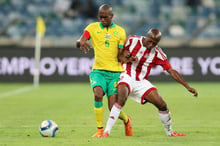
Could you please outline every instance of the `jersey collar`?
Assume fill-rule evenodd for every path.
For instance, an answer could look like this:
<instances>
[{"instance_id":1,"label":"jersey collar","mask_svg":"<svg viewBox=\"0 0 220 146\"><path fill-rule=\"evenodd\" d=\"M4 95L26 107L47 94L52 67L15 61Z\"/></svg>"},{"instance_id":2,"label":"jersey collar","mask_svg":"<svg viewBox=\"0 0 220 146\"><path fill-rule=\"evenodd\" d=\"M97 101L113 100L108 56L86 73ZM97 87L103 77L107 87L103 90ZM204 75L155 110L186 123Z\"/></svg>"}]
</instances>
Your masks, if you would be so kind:
<instances>
[{"instance_id":1,"label":"jersey collar","mask_svg":"<svg viewBox=\"0 0 220 146\"><path fill-rule=\"evenodd\" d=\"M102 30L103 29L105 28L101 23L100 21L99 24ZM115 23L113 21L112 24L110 27L111 28L115 27Z\"/></svg>"}]
</instances>

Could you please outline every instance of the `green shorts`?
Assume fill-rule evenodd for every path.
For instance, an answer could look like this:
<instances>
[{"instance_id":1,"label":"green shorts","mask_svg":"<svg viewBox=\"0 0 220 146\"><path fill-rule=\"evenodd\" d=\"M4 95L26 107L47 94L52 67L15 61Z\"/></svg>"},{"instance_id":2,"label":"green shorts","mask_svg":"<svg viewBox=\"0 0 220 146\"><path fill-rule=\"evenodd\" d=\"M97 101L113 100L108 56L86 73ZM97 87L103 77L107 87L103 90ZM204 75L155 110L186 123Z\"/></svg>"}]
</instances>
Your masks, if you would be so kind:
<instances>
[{"instance_id":1,"label":"green shorts","mask_svg":"<svg viewBox=\"0 0 220 146\"><path fill-rule=\"evenodd\" d=\"M117 83L119 79L120 73L121 72L115 72L100 70L93 70L90 74L90 83L92 87L93 88L97 86L99 86L103 89L104 95L105 93L107 97L108 97L114 94L117 94Z\"/></svg>"}]
</instances>

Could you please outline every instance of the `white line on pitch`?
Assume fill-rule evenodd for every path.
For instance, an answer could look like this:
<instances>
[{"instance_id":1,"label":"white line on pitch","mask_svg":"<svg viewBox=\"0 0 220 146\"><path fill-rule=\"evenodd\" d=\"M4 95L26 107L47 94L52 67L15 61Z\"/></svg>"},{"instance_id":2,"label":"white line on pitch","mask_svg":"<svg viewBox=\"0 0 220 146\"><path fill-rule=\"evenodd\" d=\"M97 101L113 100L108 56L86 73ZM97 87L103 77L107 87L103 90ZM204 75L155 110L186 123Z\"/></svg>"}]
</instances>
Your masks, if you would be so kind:
<instances>
[{"instance_id":1,"label":"white line on pitch","mask_svg":"<svg viewBox=\"0 0 220 146\"><path fill-rule=\"evenodd\" d=\"M29 87L25 87L14 90L9 91L4 93L0 93L0 99L3 98L5 98L11 96L16 95L27 92L35 88L32 86L27 86Z\"/></svg>"}]
</instances>

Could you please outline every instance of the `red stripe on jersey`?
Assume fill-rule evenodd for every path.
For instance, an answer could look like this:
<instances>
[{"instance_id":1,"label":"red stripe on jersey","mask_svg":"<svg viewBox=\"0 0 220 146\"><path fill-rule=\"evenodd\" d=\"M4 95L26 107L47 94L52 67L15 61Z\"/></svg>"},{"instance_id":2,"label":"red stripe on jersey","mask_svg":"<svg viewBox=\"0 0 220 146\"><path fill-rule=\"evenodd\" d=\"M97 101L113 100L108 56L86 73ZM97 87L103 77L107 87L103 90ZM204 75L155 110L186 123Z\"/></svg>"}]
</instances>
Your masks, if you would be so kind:
<instances>
[{"instance_id":1,"label":"red stripe on jersey","mask_svg":"<svg viewBox=\"0 0 220 146\"><path fill-rule=\"evenodd\" d=\"M147 59L146 55L147 56L148 56L150 52L149 48L148 50L147 48L144 53L143 54L143 55L140 60L136 69L136 80L140 81L138 80L140 80L139 77L140 74L142 69L143 65Z\"/></svg>"},{"instance_id":2,"label":"red stripe on jersey","mask_svg":"<svg viewBox=\"0 0 220 146\"><path fill-rule=\"evenodd\" d=\"M134 38L141 38L141 36L131 35L129 37L128 35L127 41L126 39L124 49L129 51L129 47L130 47L132 43Z\"/></svg>"},{"instance_id":3,"label":"red stripe on jersey","mask_svg":"<svg viewBox=\"0 0 220 146\"><path fill-rule=\"evenodd\" d=\"M130 53L131 51L132 56L136 56L141 47L141 44L139 39L136 43L132 41L134 40L133 39L129 39L130 44L125 46L125 49L129 49ZM128 62L130 63L127 63L126 68L127 73L130 77L131 75L131 67L132 63Z\"/></svg>"},{"instance_id":4,"label":"red stripe on jersey","mask_svg":"<svg viewBox=\"0 0 220 146\"><path fill-rule=\"evenodd\" d=\"M145 74L144 79L147 79L148 81L148 77L150 73L152 67L156 66L156 62L157 58L156 55L157 57L157 53L156 50L152 61L151 64L150 62L147 68L146 75ZM153 49L149 50L152 51L152 50ZM149 53L150 55L150 52Z\"/></svg>"},{"instance_id":5,"label":"red stripe on jersey","mask_svg":"<svg viewBox=\"0 0 220 146\"><path fill-rule=\"evenodd\" d=\"M130 37L129 36L125 44L124 49L125 50L129 51L129 47L131 46L133 40L129 38L132 38ZM131 64L130 62L126 64L126 67L127 73L130 77L131 75L131 66L132 62Z\"/></svg>"},{"instance_id":6,"label":"red stripe on jersey","mask_svg":"<svg viewBox=\"0 0 220 146\"><path fill-rule=\"evenodd\" d=\"M130 62L126 64L126 70L128 75L131 76L131 67L132 63Z\"/></svg>"},{"instance_id":7,"label":"red stripe on jersey","mask_svg":"<svg viewBox=\"0 0 220 146\"><path fill-rule=\"evenodd\" d=\"M136 45L134 47L130 47L130 49L132 49L131 55L132 54L132 56L136 56L141 47L141 46L140 40L138 40L138 42L136 44L132 44L132 45ZM133 49L134 48L134 49ZM130 51L131 51L131 50Z\"/></svg>"},{"instance_id":8,"label":"red stripe on jersey","mask_svg":"<svg viewBox=\"0 0 220 146\"><path fill-rule=\"evenodd\" d=\"M146 75L144 77L147 81L148 79L148 77L150 73L151 67L150 65L147 69Z\"/></svg>"}]
</instances>

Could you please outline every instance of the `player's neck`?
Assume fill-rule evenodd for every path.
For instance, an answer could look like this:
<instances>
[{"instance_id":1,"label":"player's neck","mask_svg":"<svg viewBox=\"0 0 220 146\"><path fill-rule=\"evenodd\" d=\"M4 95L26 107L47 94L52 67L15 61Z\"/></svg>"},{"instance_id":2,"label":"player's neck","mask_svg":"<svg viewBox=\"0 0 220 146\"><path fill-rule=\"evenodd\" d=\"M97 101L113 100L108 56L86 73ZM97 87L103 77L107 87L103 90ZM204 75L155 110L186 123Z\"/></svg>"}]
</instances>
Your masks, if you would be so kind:
<instances>
[{"instance_id":1,"label":"player's neck","mask_svg":"<svg viewBox=\"0 0 220 146\"><path fill-rule=\"evenodd\" d=\"M108 28L112 26L113 25L112 21L108 26L105 26Z\"/></svg>"}]
</instances>

